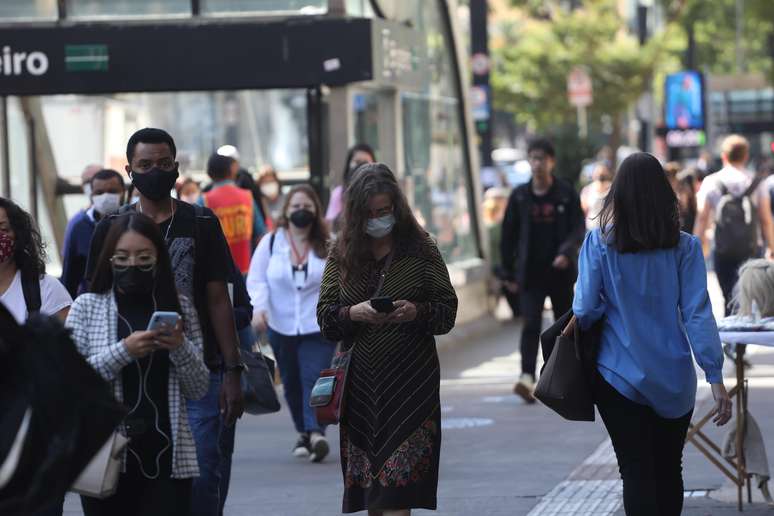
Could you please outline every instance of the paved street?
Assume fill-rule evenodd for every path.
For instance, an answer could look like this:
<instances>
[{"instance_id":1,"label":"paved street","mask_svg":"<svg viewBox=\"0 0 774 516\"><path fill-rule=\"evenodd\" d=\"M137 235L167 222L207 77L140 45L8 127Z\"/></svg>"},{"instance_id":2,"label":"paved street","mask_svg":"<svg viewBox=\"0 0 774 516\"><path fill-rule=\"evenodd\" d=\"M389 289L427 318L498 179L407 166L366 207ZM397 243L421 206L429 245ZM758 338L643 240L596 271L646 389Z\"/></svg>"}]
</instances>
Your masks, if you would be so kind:
<instances>
[{"instance_id":1,"label":"paved street","mask_svg":"<svg viewBox=\"0 0 774 516\"><path fill-rule=\"evenodd\" d=\"M517 323L501 323L489 320L460 329L453 338L442 339L439 346L443 370L442 391L444 426L438 514L445 515L488 515L497 516L559 514L624 514L620 507L620 486L612 452L600 423L569 423L540 405L525 406L510 391L519 368L519 356L515 351L520 328ZM328 433L335 450L324 464L311 464L292 457L289 450L296 437L285 409L279 414L257 417L245 416L239 424L231 490L226 512L228 516L266 515L270 516L339 515L342 485L337 452L337 428ZM721 515L735 513L735 490L727 488L724 478L690 444L686 449L685 474L687 495L685 515ZM763 428L769 450L774 450L774 349L763 353L759 347L750 358L755 365L750 374L750 409ZM745 509L745 514L774 514L760 504ZM67 514L80 514L76 500L69 498ZM418 511L414 514L433 514L428 511Z\"/></svg>"}]
</instances>

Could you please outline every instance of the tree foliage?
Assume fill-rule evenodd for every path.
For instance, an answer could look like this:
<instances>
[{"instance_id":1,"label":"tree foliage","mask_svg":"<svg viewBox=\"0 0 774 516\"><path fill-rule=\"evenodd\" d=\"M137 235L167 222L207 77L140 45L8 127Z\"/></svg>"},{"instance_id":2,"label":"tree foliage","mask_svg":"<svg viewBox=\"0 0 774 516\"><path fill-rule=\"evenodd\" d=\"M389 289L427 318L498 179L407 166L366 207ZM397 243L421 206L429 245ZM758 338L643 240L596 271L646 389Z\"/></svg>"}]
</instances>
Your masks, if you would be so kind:
<instances>
[{"instance_id":1,"label":"tree foliage","mask_svg":"<svg viewBox=\"0 0 774 516\"><path fill-rule=\"evenodd\" d=\"M704 72L718 74L731 74L738 71L763 73L769 77L770 82L774 83L774 3L770 0L745 0L741 2L734 0L661 0L661 5L680 28L687 52L688 45L688 33L693 30L695 45L694 66ZM742 37L740 40L743 58L741 62L737 60L736 47L737 3L742 7L742 15L739 19Z\"/></svg>"},{"instance_id":2,"label":"tree foliage","mask_svg":"<svg viewBox=\"0 0 774 516\"><path fill-rule=\"evenodd\" d=\"M540 131L574 122L577 110L568 103L566 88L568 74L576 65L585 67L593 80L594 101L589 108L589 120L593 122L606 115L616 120L641 96L654 73L658 58L667 61L673 50L664 51L663 41L651 39L645 47L640 47L639 42L625 27L625 23L618 12L615 0L588 0L578 9L549 8L545 2L520 1L525 16L502 31L503 36L499 45L493 45L493 69L492 80L494 101L497 109L514 113L518 121Z\"/></svg>"}]
</instances>

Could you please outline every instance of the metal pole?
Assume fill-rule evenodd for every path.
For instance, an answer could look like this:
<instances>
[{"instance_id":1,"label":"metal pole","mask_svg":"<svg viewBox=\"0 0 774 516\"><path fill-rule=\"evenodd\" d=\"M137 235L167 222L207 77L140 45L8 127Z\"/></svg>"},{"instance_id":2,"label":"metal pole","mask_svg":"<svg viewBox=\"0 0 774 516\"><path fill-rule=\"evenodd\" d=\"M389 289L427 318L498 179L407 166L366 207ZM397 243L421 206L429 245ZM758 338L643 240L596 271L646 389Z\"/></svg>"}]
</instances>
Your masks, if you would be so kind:
<instances>
[{"instance_id":1,"label":"metal pole","mask_svg":"<svg viewBox=\"0 0 774 516\"><path fill-rule=\"evenodd\" d=\"M580 106L580 104L577 108L577 114L579 133L579 138L583 139L587 138L588 132L587 112L585 106Z\"/></svg>"},{"instance_id":2,"label":"metal pole","mask_svg":"<svg viewBox=\"0 0 774 516\"><path fill-rule=\"evenodd\" d=\"M8 106L7 97L3 95L0 104L2 108L0 116L2 123L2 153L1 157L2 161L2 189L3 195L7 198L11 198L10 156L9 139Z\"/></svg>"},{"instance_id":3,"label":"metal pole","mask_svg":"<svg viewBox=\"0 0 774 516\"><path fill-rule=\"evenodd\" d=\"M27 117L28 133L29 167L29 181L30 211L35 221L39 221L38 198L38 170L37 149L35 133L35 120L31 117Z\"/></svg>"}]
</instances>

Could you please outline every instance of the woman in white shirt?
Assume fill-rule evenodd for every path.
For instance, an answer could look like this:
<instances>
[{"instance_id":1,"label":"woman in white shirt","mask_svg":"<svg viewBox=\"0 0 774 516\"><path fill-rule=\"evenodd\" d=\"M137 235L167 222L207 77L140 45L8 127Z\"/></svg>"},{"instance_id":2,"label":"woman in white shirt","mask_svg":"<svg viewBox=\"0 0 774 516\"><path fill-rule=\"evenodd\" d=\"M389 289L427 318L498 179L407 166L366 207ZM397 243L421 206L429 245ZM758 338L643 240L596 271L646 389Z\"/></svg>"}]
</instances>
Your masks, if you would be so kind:
<instances>
[{"instance_id":1,"label":"woman in white shirt","mask_svg":"<svg viewBox=\"0 0 774 516\"><path fill-rule=\"evenodd\" d=\"M64 322L73 300L63 285L56 279L45 273L45 251L40 234L31 216L11 200L0 197L0 299L19 324L24 323L31 312L39 312L45 315L55 316ZM28 301L35 305L28 307Z\"/></svg>"},{"instance_id":2,"label":"woman in white shirt","mask_svg":"<svg viewBox=\"0 0 774 516\"><path fill-rule=\"evenodd\" d=\"M293 448L293 456L308 457L311 462L320 462L329 453L329 446L324 436L324 428L317 422L314 410L309 405L311 390L322 369L329 367L336 345L322 337L316 315L322 275L326 263L328 232L322 213L322 205L315 191L309 185L300 185L293 188L286 197L283 209L275 231L262 239L253 256L247 278L247 286L254 309L253 323L259 332L268 331L269 340L277 359L286 398L299 438Z\"/></svg>"}]
</instances>

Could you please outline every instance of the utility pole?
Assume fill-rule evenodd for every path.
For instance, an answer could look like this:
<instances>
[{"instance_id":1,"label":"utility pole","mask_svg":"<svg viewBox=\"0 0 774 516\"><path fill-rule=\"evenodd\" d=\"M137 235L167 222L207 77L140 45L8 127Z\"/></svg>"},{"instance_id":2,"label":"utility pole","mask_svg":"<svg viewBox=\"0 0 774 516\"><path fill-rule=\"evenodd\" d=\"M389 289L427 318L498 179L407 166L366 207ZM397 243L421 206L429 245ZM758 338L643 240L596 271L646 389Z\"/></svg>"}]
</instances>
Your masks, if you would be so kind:
<instances>
[{"instance_id":1,"label":"utility pole","mask_svg":"<svg viewBox=\"0 0 774 516\"><path fill-rule=\"evenodd\" d=\"M490 58L488 44L488 0L470 0L471 56L471 67L473 74L473 116L477 133L479 137L479 145L482 166L492 166L492 125L493 120L490 78Z\"/></svg>"},{"instance_id":2,"label":"utility pole","mask_svg":"<svg viewBox=\"0 0 774 516\"><path fill-rule=\"evenodd\" d=\"M650 140L653 95L652 94L652 80L649 76L645 94L641 97L638 116L640 126L639 139L639 148L644 151L650 150ZM641 47L645 46L649 37L648 28L648 5L641 0L637 4L637 19L638 39Z\"/></svg>"}]
</instances>

